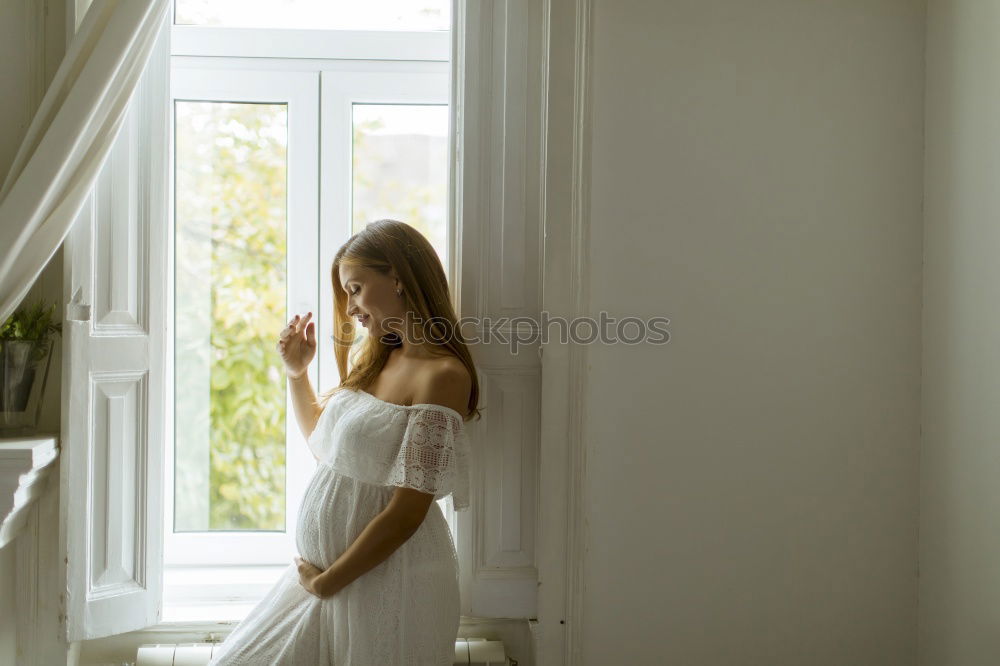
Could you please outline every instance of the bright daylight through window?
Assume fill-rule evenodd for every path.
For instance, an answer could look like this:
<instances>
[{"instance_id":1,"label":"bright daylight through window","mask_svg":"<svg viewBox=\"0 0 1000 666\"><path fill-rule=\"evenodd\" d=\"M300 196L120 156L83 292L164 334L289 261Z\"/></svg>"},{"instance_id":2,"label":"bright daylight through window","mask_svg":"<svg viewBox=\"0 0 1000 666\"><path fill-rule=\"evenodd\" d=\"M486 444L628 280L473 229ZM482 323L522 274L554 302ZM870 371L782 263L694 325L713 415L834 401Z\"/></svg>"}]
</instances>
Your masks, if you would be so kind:
<instances>
[{"instance_id":1,"label":"bright daylight through window","mask_svg":"<svg viewBox=\"0 0 1000 666\"><path fill-rule=\"evenodd\" d=\"M385 217L406 221L430 239L448 271L449 63L390 53L378 59L343 54L372 30L408 31L447 44L450 15L449 0L337 0L176 0L174 32L183 31L184 52L171 58L173 257L173 315L172 319L173 435L168 442L164 547L164 621L240 620L296 555L295 534L298 504L316 464L295 420L275 340L290 316L312 310L318 326L314 386L321 393L339 382L329 337L332 320L329 268L336 248L369 222ZM327 29L337 57L241 57L265 40L294 28ZM233 30L224 40L237 50L230 56L217 54L218 40L196 54L200 29ZM455 530L449 497L440 503Z\"/></svg>"}]
</instances>

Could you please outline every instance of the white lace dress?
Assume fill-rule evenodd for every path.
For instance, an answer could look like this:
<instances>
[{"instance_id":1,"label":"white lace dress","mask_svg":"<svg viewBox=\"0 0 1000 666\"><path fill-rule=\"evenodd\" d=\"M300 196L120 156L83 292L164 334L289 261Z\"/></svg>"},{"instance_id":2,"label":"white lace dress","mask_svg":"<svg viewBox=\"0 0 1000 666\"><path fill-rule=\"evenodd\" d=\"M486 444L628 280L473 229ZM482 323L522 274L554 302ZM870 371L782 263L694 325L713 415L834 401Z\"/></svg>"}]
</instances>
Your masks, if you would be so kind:
<instances>
[{"instance_id":1,"label":"white lace dress","mask_svg":"<svg viewBox=\"0 0 1000 666\"><path fill-rule=\"evenodd\" d=\"M419 529L385 560L325 600L311 595L302 587L293 561L266 595L215 649L209 666L241 664L323 666L452 666L459 621L458 560L448 524L438 504L434 501ZM303 497L296 528L297 549L302 557L325 571L353 542L372 519L386 507L397 485L434 493L436 500L452 494L455 510L467 508L469 444L461 415L451 408L436 404L399 405L382 400L366 392L341 388L328 401L307 444L320 461Z\"/></svg>"}]
</instances>

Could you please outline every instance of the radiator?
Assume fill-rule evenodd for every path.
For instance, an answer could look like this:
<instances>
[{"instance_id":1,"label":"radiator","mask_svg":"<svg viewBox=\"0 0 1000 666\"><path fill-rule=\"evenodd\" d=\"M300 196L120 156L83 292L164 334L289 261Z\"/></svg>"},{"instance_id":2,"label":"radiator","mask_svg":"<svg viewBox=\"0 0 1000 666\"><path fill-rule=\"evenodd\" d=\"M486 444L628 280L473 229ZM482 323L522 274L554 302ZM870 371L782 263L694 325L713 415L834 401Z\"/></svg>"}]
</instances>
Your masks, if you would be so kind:
<instances>
[{"instance_id":1,"label":"radiator","mask_svg":"<svg viewBox=\"0 0 1000 666\"><path fill-rule=\"evenodd\" d=\"M139 647L135 666L203 666L207 664L217 643L184 643L182 644L146 644ZM455 666L517 666L517 661L507 658L503 642L470 637L458 640L455 644Z\"/></svg>"}]
</instances>

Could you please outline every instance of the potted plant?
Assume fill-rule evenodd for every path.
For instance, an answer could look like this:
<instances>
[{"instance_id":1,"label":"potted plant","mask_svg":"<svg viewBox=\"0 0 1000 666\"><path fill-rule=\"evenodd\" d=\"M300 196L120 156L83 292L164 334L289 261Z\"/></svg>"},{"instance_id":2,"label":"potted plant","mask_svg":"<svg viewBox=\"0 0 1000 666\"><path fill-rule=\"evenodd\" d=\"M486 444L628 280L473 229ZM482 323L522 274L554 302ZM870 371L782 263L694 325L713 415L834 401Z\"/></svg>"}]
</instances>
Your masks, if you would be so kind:
<instances>
[{"instance_id":1,"label":"potted plant","mask_svg":"<svg viewBox=\"0 0 1000 666\"><path fill-rule=\"evenodd\" d=\"M36 427L50 362L54 333L61 333L61 324L53 321L56 304L46 305L42 300L31 305L19 308L0 326L0 430L25 432Z\"/></svg>"}]
</instances>

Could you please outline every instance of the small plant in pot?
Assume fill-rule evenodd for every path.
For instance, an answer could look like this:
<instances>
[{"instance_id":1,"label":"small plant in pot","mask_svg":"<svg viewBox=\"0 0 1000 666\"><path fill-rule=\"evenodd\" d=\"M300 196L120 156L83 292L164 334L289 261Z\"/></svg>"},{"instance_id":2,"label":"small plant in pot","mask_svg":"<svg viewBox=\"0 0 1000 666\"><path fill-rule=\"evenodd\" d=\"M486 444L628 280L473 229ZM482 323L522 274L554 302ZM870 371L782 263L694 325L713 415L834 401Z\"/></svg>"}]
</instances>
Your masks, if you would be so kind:
<instances>
[{"instance_id":1,"label":"small plant in pot","mask_svg":"<svg viewBox=\"0 0 1000 666\"><path fill-rule=\"evenodd\" d=\"M0 428L7 430L17 429L21 431L35 427L40 409L41 396L47 378L53 342L53 334L61 332L61 324L54 321L55 303L47 306L41 300L32 305L19 308L0 326Z\"/></svg>"}]
</instances>

